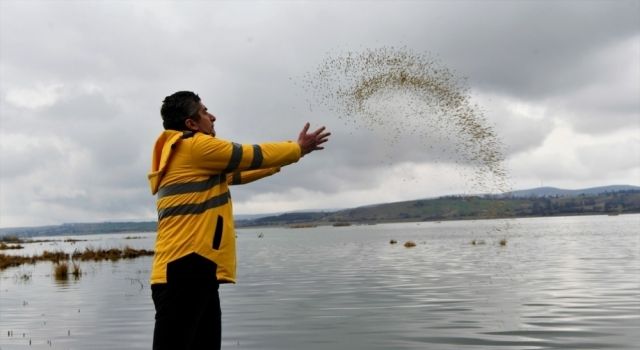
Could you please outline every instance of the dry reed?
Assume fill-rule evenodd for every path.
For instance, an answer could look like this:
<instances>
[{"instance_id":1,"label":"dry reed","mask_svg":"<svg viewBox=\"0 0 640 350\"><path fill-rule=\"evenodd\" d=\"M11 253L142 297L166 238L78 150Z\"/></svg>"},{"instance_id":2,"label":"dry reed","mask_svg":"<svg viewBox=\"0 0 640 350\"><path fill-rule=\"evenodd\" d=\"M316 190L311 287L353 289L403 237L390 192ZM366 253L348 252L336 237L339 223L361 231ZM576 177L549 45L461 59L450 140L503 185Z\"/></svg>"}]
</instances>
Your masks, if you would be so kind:
<instances>
[{"instance_id":1,"label":"dry reed","mask_svg":"<svg viewBox=\"0 0 640 350\"><path fill-rule=\"evenodd\" d=\"M127 246L123 249L97 249L87 248L82 252L75 251L72 255L61 251L43 251L41 255L27 256L23 256L0 254L0 270L24 264L34 264L41 261L50 261L56 264L68 261L70 257L72 260L89 261L101 261L106 260L117 261L121 259L130 259L142 256L149 256L154 254L152 250L139 249L135 249Z\"/></svg>"},{"instance_id":2,"label":"dry reed","mask_svg":"<svg viewBox=\"0 0 640 350\"><path fill-rule=\"evenodd\" d=\"M5 250L20 249L24 248L22 245L18 244L7 244L3 242L0 242L0 250Z\"/></svg>"},{"instance_id":3,"label":"dry reed","mask_svg":"<svg viewBox=\"0 0 640 350\"><path fill-rule=\"evenodd\" d=\"M73 262L72 266L72 270L71 274L73 275L75 279L79 279L79 277L83 274L78 263Z\"/></svg>"},{"instance_id":4,"label":"dry reed","mask_svg":"<svg viewBox=\"0 0 640 350\"><path fill-rule=\"evenodd\" d=\"M69 268L67 263L65 262L60 262L62 263L58 263L54 264L54 276L56 280L67 280L68 278L68 274Z\"/></svg>"}]
</instances>

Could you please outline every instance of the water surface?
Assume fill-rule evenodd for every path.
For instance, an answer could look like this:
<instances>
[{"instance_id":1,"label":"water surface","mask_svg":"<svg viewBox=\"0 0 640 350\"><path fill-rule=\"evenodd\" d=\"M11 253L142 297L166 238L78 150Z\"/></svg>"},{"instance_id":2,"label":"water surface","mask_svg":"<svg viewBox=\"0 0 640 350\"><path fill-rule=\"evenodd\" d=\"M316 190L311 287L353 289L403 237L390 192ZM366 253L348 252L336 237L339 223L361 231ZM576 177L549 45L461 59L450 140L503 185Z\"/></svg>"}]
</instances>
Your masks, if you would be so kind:
<instances>
[{"instance_id":1,"label":"water surface","mask_svg":"<svg viewBox=\"0 0 640 350\"><path fill-rule=\"evenodd\" d=\"M622 215L613 217L603 216L518 219L506 221L476 221L432 222L341 227L238 229L238 284L221 286L223 318L223 348L239 349L634 349L640 341L640 234L640 215ZM154 313L148 281L151 257L113 262L81 263L82 278L59 283L53 279L51 262L27 265L0 271L0 349L150 349ZM70 251L88 246L99 248L131 246L152 249L153 233L119 235L73 236L87 241L72 243L58 242L28 244L19 254L31 254L49 248ZM417 247L404 248L404 241L413 240ZM500 245L501 238L508 240L505 246ZM400 244L389 244L392 238Z\"/></svg>"}]
</instances>

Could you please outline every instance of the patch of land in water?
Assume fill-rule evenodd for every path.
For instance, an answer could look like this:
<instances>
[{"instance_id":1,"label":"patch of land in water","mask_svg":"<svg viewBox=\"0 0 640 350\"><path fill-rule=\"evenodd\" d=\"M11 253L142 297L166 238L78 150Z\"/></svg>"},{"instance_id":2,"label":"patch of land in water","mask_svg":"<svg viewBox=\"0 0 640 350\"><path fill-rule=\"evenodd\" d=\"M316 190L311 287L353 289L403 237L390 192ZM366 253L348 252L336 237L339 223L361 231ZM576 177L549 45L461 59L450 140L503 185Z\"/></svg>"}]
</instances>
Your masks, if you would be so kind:
<instances>
[{"instance_id":1,"label":"patch of land in water","mask_svg":"<svg viewBox=\"0 0 640 350\"><path fill-rule=\"evenodd\" d=\"M49 261L53 263L67 262L70 258L73 261L102 261L106 260L115 261L126 259L136 258L142 256L149 256L154 254L152 250L138 249L134 249L130 247L126 247L122 249L113 248L109 249L97 249L87 248L83 251L76 251L70 254L62 251L44 251L42 254L30 256L8 255L0 254L0 270L25 264L34 264L43 261Z\"/></svg>"}]
</instances>

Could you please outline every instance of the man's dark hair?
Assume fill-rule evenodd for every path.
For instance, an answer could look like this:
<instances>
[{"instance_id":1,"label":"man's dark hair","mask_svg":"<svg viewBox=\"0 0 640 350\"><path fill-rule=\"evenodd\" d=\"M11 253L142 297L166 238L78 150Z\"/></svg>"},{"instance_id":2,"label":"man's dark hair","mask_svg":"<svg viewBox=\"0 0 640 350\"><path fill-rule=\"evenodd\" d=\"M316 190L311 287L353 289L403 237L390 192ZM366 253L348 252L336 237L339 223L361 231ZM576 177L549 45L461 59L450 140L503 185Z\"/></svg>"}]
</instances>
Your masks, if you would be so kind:
<instances>
[{"instance_id":1,"label":"man's dark hair","mask_svg":"<svg viewBox=\"0 0 640 350\"><path fill-rule=\"evenodd\" d=\"M197 119L197 113L200 107L200 97L192 91L179 91L169 96L165 97L161 109L161 114L163 121L163 125L164 129L179 130L186 130L185 121L189 117Z\"/></svg>"}]
</instances>

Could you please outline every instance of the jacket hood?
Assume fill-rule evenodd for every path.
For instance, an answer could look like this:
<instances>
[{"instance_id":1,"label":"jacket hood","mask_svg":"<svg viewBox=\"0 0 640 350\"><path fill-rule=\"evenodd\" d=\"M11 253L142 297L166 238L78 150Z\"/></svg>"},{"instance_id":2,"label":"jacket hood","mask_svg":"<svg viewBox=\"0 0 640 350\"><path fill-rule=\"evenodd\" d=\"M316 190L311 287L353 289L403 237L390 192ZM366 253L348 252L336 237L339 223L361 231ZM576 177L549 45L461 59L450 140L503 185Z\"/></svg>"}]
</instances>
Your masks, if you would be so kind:
<instances>
[{"instance_id":1,"label":"jacket hood","mask_svg":"<svg viewBox=\"0 0 640 350\"><path fill-rule=\"evenodd\" d=\"M149 184L150 184L151 193L155 195L159 188L165 169L174 147L174 145L181 141L183 136L183 132L174 130L165 130L158 138L155 143L153 151L151 172L148 175Z\"/></svg>"}]
</instances>

